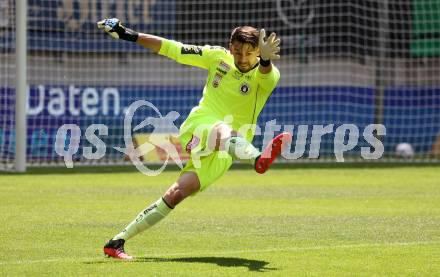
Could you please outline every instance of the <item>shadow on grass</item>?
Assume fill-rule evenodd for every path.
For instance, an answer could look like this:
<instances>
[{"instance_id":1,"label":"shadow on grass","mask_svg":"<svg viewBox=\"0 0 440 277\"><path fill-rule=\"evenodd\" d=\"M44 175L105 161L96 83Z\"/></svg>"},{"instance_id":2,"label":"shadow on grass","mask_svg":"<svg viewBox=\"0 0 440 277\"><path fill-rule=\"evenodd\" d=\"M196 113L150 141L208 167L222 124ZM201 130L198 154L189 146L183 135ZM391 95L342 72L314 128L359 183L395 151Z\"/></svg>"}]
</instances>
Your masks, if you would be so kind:
<instances>
[{"instance_id":1,"label":"shadow on grass","mask_svg":"<svg viewBox=\"0 0 440 277\"><path fill-rule=\"evenodd\" d=\"M170 258L148 257L137 257L133 260L128 262L149 263L177 262L182 263L197 263L214 264L223 267L243 267L248 268L249 271L258 272L263 272L277 270L279 269L275 268L266 267L269 263L265 261L240 258L232 257L192 257ZM83 263L88 264L104 263L107 261L89 261ZM116 261L112 259L108 261Z\"/></svg>"},{"instance_id":2,"label":"shadow on grass","mask_svg":"<svg viewBox=\"0 0 440 277\"><path fill-rule=\"evenodd\" d=\"M158 258L140 257L133 260L136 262L170 262L193 263L200 263L215 264L219 266L226 267L247 267L250 271L259 272L263 272L271 270L277 270L276 268L272 268L266 267L269 263L265 261L258 260L254 260L232 257L193 257L171 258Z\"/></svg>"}]
</instances>

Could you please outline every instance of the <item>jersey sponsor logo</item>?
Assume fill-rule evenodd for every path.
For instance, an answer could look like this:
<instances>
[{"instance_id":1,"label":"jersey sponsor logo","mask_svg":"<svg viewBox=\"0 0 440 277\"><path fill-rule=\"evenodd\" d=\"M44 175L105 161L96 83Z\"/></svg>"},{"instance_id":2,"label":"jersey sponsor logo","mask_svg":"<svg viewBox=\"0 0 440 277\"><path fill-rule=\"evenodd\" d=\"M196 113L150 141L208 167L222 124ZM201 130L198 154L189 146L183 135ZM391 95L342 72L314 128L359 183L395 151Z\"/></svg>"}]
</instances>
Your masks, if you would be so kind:
<instances>
[{"instance_id":1,"label":"jersey sponsor logo","mask_svg":"<svg viewBox=\"0 0 440 277\"><path fill-rule=\"evenodd\" d=\"M239 88L240 92L242 95L246 95L249 94L249 93L251 89L250 85L247 83L242 83Z\"/></svg>"},{"instance_id":2,"label":"jersey sponsor logo","mask_svg":"<svg viewBox=\"0 0 440 277\"><path fill-rule=\"evenodd\" d=\"M216 73L214 77L214 79L212 83L213 87L216 88L218 87L223 76L221 74L217 73Z\"/></svg>"},{"instance_id":3,"label":"jersey sponsor logo","mask_svg":"<svg viewBox=\"0 0 440 277\"><path fill-rule=\"evenodd\" d=\"M200 138L197 137L193 135L191 139L186 146L186 148L185 149L188 154L191 154L192 149L193 149L198 146L200 142Z\"/></svg>"},{"instance_id":4,"label":"jersey sponsor logo","mask_svg":"<svg viewBox=\"0 0 440 277\"><path fill-rule=\"evenodd\" d=\"M202 56L202 48L200 46L188 45L183 45L181 49L181 54L193 54Z\"/></svg>"},{"instance_id":5,"label":"jersey sponsor logo","mask_svg":"<svg viewBox=\"0 0 440 277\"><path fill-rule=\"evenodd\" d=\"M229 65L225 62L222 60L219 65L219 67L223 70L227 72L228 71L231 69L230 65Z\"/></svg>"},{"instance_id":6,"label":"jersey sponsor logo","mask_svg":"<svg viewBox=\"0 0 440 277\"><path fill-rule=\"evenodd\" d=\"M227 73L228 72L220 68L217 68L217 72L218 70L221 74L226 75Z\"/></svg>"}]
</instances>

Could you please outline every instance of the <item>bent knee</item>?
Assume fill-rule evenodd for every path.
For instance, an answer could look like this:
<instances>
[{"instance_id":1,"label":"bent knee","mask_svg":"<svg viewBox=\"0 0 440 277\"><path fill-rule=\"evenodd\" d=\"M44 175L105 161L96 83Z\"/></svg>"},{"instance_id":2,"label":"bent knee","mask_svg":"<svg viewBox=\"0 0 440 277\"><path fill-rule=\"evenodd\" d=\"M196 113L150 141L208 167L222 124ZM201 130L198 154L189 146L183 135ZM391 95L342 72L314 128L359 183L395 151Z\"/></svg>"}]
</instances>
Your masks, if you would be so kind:
<instances>
[{"instance_id":1,"label":"bent knee","mask_svg":"<svg viewBox=\"0 0 440 277\"><path fill-rule=\"evenodd\" d=\"M192 172L188 172L181 176L178 181L171 186L165 194L165 198L168 204L172 205L173 207L179 203L187 197L200 190L200 184L198 178L196 174Z\"/></svg>"},{"instance_id":2,"label":"bent knee","mask_svg":"<svg viewBox=\"0 0 440 277\"><path fill-rule=\"evenodd\" d=\"M181 188L177 187L173 187L170 191L170 196L175 200L176 204L180 202L186 197L185 194Z\"/></svg>"}]
</instances>

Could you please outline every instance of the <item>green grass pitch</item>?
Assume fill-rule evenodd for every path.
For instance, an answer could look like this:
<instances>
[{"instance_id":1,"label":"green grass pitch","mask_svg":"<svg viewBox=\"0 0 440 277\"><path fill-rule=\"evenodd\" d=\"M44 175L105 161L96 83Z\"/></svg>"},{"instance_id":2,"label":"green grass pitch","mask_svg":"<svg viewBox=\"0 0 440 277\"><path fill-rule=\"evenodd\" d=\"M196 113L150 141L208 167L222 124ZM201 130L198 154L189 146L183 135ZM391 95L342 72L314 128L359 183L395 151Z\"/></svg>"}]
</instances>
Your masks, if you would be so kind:
<instances>
[{"instance_id":1,"label":"green grass pitch","mask_svg":"<svg viewBox=\"0 0 440 277\"><path fill-rule=\"evenodd\" d=\"M0 276L202 276L440 276L440 166L325 168L299 167L274 169L263 175L241 169L232 170L206 191L184 201L164 221L126 243L126 251L137 258L134 262L123 262L105 258L102 253L102 247L106 240L118 232L144 208L159 197L178 176L178 171L167 171L156 177L147 177L135 171L98 168L71 173L67 170L33 170L26 174L0 174L0 243Z\"/></svg>"}]
</instances>

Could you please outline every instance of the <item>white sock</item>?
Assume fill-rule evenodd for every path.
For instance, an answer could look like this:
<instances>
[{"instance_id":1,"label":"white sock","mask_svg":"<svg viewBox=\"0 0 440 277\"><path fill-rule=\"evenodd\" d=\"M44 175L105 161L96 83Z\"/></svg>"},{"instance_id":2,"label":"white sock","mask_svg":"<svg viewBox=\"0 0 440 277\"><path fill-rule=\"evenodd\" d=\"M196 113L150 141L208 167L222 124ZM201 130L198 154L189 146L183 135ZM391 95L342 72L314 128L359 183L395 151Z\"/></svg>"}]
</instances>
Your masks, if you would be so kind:
<instances>
[{"instance_id":1,"label":"white sock","mask_svg":"<svg viewBox=\"0 0 440 277\"><path fill-rule=\"evenodd\" d=\"M168 213L172 210L164 200L162 197L143 211L122 231L113 238L113 240L122 239L127 240L141 232L151 227L168 215Z\"/></svg>"},{"instance_id":2,"label":"white sock","mask_svg":"<svg viewBox=\"0 0 440 277\"><path fill-rule=\"evenodd\" d=\"M225 150L232 156L234 160L238 160L253 164L258 156L262 155L261 154L253 145L244 138L236 136L233 136L228 139L225 144Z\"/></svg>"}]
</instances>

